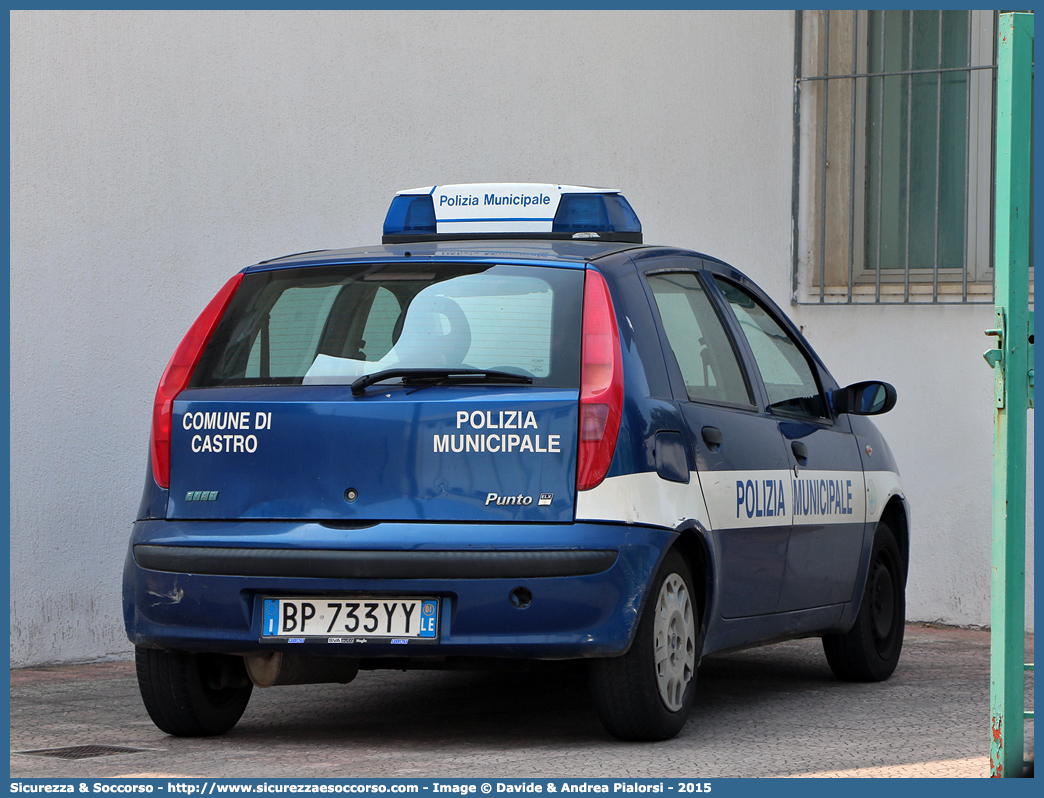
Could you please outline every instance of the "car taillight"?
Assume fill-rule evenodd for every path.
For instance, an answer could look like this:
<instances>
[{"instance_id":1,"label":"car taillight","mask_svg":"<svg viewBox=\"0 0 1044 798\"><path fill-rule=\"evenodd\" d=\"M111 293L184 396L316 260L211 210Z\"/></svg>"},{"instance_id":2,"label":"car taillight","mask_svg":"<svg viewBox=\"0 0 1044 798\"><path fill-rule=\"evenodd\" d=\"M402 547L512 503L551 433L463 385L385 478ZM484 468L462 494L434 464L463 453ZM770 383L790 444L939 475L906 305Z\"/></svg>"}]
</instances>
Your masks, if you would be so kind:
<instances>
[{"instance_id":1,"label":"car taillight","mask_svg":"<svg viewBox=\"0 0 1044 798\"><path fill-rule=\"evenodd\" d=\"M154 479L162 488L170 488L170 444L173 400L186 386L213 332L244 275L240 273L230 279L211 300L190 328L173 355L162 376L155 395L151 438L151 460Z\"/></svg>"},{"instance_id":2,"label":"car taillight","mask_svg":"<svg viewBox=\"0 0 1044 798\"><path fill-rule=\"evenodd\" d=\"M597 486L603 479L613 459L622 411L623 389L621 347L612 301L604 277L596 271L588 269L585 276L582 331L582 347L577 489L586 490Z\"/></svg>"}]
</instances>

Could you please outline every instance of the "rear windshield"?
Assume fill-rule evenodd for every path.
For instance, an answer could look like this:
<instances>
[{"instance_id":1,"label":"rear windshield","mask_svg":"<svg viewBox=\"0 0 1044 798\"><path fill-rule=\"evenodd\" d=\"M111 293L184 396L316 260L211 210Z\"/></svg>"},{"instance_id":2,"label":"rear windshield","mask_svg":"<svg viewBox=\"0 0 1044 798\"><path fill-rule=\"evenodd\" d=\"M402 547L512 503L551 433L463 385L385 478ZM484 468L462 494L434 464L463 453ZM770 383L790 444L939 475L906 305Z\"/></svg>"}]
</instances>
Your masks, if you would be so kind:
<instances>
[{"instance_id":1,"label":"rear windshield","mask_svg":"<svg viewBox=\"0 0 1044 798\"><path fill-rule=\"evenodd\" d=\"M246 274L207 347L193 375L190 387L290 384L349 384L359 377L392 368L458 367L511 372L531 377L535 386L576 388L579 384L579 351L583 274L582 270L481 264L395 264L273 270Z\"/></svg>"}]
</instances>

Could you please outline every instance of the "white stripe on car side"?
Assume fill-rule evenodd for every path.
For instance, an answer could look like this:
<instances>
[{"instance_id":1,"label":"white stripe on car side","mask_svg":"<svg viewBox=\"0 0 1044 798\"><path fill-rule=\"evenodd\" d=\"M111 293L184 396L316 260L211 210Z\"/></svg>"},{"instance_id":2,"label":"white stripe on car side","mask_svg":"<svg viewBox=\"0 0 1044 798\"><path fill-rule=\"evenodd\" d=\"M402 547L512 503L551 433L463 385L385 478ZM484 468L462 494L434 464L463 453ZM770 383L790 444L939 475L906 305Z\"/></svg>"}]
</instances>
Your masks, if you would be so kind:
<instances>
[{"instance_id":1,"label":"white stripe on car side","mask_svg":"<svg viewBox=\"0 0 1044 798\"><path fill-rule=\"evenodd\" d=\"M846 471L776 469L691 472L688 485L664 480L652 471L607 478L595 488L577 493L576 521L595 521L602 520L673 527L688 519L698 520L706 529L736 529L809 524L824 525L860 523L879 520L884 507L892 496L904 494L898 474L886 471L866 472Z\"/></svg>"},{"instance_id":2,"label":"white stripe on car side","mask_svg":"<svg viewBox=\"0 0 1044 798\"><path fill-rule=\"evenodd\" d=\"M905 497L900 477L897 473L889 471L866 471L865 475L867 504L867 521L879 521L885 507L893 496Z\"/></svg>"},{"instance_id":3,"label":"white stripe on car side","mask_svg":"<svg viewBox=\"0 0 1044 798\"><path fill-rule=\"evenodd\" d=\"M642 472L606 478L595 488L577 492L576 521L615 521L633 524L645 524L674 528L686 520L693 519L709 529L708 516L699 482L694 472L690 474L690 481L686 484L662 479L656 472Z\"/></svg>"},{"instance_id":4,"label":"white stripe on car side","mask_svg":"<svg viewBox=\"0 0 1044 798\"><path fill-rule=\"evenodd\" d=\"M837 470L777 469L745 471L709 471L700 473L711 521L716 529L751 528L800 524L837 524L862 523L865 517L865 501L862 472Z\"/></svg>"}]
</instances>

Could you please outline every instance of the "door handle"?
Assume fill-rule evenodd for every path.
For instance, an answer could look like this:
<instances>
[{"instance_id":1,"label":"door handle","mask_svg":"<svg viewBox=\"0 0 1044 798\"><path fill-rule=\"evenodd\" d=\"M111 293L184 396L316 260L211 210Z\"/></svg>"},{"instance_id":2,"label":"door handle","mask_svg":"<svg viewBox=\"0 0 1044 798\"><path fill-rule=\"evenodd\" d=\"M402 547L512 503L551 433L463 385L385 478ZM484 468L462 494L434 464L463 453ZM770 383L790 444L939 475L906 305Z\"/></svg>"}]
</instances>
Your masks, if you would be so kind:
<instances>
[{"instance_id":1,"label":"door handle","mask_svg":"<svg viewBox=\"0 0 1044 798\"><path fill-rule=\"evenodd\" d=\"M710 426L704 426L701 431L703 439L711 452L719 452L722 442L722 435L720 429Z\"/></svg>"},{"instance_id":2,"label":"door handle","mask_svg":"<svg viewBox=\"0 0 1044 798\"><path fill-rule=\"evenodd\" d=\"M793 441L791 447L794 455L799 465L806 466L808 458L808 450L806 445L799 441Z\"/></svg>"}]
</instances>

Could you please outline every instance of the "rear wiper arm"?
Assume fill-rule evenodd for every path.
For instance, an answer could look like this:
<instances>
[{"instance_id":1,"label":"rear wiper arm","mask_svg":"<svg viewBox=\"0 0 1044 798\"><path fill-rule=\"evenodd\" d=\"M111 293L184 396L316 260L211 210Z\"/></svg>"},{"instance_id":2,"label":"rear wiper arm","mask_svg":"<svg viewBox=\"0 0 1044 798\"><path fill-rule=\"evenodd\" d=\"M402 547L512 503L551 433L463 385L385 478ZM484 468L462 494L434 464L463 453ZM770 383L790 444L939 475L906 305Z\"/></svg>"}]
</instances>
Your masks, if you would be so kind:
<instances>
[{"instance_id":1,"label":"rear wiper arm","mask_svg":"<svg viewBox=\"0 0 1044 798\"><path fill-rule=\"evenodd\" d=\"M434 381L456 383L471 383L478 382L532 384L533 377L510 372L480 369L443 367L445 368L391 368L360 377L351 384L352 394L358 396L364 394L367 387L384 380L399 377L405 381Z\"/></svg>"}]
</instances>

